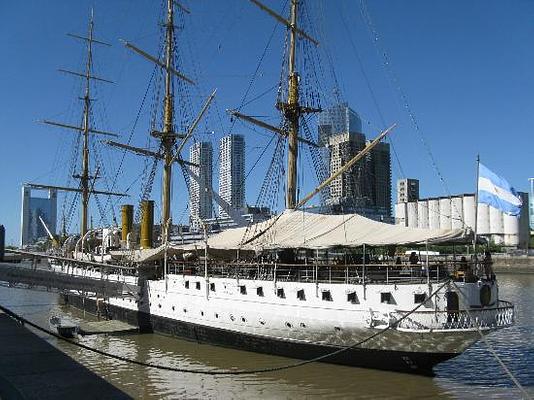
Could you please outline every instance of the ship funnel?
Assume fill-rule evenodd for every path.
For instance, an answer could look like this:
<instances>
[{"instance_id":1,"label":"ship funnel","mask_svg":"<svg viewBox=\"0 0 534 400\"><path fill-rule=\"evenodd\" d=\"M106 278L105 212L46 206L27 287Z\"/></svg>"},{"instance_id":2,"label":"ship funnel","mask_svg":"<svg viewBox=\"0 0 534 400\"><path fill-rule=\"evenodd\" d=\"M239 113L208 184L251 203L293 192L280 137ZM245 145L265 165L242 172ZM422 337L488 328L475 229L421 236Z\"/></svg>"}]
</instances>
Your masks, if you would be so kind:
<instances>
[{"instance_id":1,"label":"ship funnel","mask_svg":"<svg viewBox=\"0 0 534 400\"><path fill-rule=\"evenodd\" d=\"M128 204L124 204L121 208L121 215L122 221L121 223L122 227L121 236L122 242L124 247L129 247L128 244L129 235L132 231L133 221L133 212L134 208L133 205Z\"/></svg>"},{"instance_id":2,"label":"ship funnel","mask_svg":"<svg viewBox=\"0 0 534 400\"><path fill-rule=\"evenodd\" d=\"M142 200L141 203L141 216L140 239L140 245L141 249L153 248L153 236L154 214L154 201L150 200Z\"/></svg>"}]
</instances>

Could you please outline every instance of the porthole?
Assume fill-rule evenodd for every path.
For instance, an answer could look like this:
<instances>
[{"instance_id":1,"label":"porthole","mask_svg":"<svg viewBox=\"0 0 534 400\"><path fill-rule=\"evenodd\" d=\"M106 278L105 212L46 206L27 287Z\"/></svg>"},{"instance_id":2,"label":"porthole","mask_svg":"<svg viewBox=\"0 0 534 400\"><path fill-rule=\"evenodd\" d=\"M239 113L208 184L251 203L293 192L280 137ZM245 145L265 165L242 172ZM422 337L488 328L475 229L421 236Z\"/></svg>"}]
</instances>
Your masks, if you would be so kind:
<instances>
[{"instance_id":1,"label":"porthole","mask_svg":"<svg viewBox=\"0 0 534 400\"><path fill-rule=\"evenodd\" d=\"M219 318L219 314L217 313L215 313L215 318Z\"/></svg>"},{"instance_id":2,"label":"porthole","mask_svg":"<svg viewBox=\"0 0 534 400\"><path fill-rule=\"evenodd\" d=\"M202 311L200 312L201 316L204 316L204 312Z\"/></svg>"},{"instance_id":3,"label":"porthole","mask_svg":"<svg viewBox=\"0 0 534 400\"><path fill-rule=\"evenodd\" d=\"M175 311L175 306L172 306L172 311Z\"/></svg>"},{"instance_id":4,"label":"porthole","mask_svg":"<svg viewBox=\"0 0 534 400\"><path fill-rule=\"evenodd\" d=\"M306 326L306 324L301 322L300 325L300 327L305 328Z\"/></svg>"},{"instance_id":5,"label":"porthole","mask_svg":"<svg viewBox=\"0 0 534 400\"><path fill-rule=\"evenodd\" d=\"M334 326L334 330L338 332L342 331L341 330L341 328L336 326L335 328Z\"/></svg>"},{"instance_id":6,"label":"porthole","mask_svg":"<svg viewBox=\"0 0 534 400\"><path fill-rule=\"evenodd\" d=\"M185 307L183 310L184 313L187 313L187 309Z\"/></svg>"},{"instance_id":7,"label":"porthole","mask_svg":"<svg viewBox=\"0 0 534 400\"><path fill-rule=\"evenodd\" d=\"M357 297L356 292L351 292L347 294L347 300L349 303L356 304L358 303L358 301Z\"/></svg>"},{"instance_id":8,"label":"porthole","mask_svg":"<svg viewBox=\"0 0 534 400\"><path fill-rule=\"evenodd\" d=\"M161 295L157 294L157 298L161 297L159 296Z\"/></svg>"},{"instance_id":9,"label":"porthole","mask_svg":"<svg viewBox=\"0 0 534 400\"><path fill-rule=\"evenodd\" d=\"M161 304L158 304L158 307L161 308Z\"/></svg>"},{"instance_id":10,"label":"porthole","mask_svg":"<svg viewBox=\"0 0 534 400\"><path fill-rule=\"evenodd\" d=\"M424 294L414 294L414 303L416 304L423 303L426 299L426 293L422 293Z\"/></svg>"},{"instance_id":11,"label":"porthole","mask_svg":"<svg viewBox=\"0 0 534 400\"><path fill-rule=\"evenodd\" d=\"M231 313L229 317L231 321L235 321L235 318Z\"/></svg>"},{"instance_id":12,"label":"porthole","mask_svg":"<svg viewBox=\"0 0 534 400\"><path fill-rule=\"evenodd\" d=\"M241 317L241 320L244 324L246 322L246 318L245 317Z\"/></svg>"},{"instance_id":13,"label":"porthole","mask_svg":"<svg viewBox=\"0 0 534 400\"><path fill-rule=\"evenodd\" d=\"M266 321L262 318L259 318L259 322L261 325L265 325Z\"/></svg>"},{"instance_id":14,"label":"porthole","mask_svg":"<svg viewBox=\"0 0 534 400\"><path fill-rule=\"evenodd\" d=\"M292 328L292 324L289 322L287 322L285 323L286 327L291 328Z\"/></svg>"},{"instance_id":15,"label":"porthole","mask_svg":"<svg viewBox=\"0 0 534 400\"><path fill-rule=\"evenodd\" d=\"M382 293L381 294L381 303L391 304L392 300L392 296L391 292L384 292Z\"/></svg>"}]
</instances>

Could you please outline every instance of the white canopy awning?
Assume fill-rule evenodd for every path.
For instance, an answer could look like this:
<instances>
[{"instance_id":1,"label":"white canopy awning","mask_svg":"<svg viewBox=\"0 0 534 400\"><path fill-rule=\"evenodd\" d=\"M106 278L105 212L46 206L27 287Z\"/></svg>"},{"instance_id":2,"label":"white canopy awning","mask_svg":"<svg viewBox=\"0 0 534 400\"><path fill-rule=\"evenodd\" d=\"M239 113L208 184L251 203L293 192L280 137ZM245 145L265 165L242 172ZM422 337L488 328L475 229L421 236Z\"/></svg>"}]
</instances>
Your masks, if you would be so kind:
<instances>
[{"instance_id":1,"label":"white canopy awning","mask_svg":"<svg viewBox=\"0 0 534 400\"><path fill-rule=\"evenodd\" d=\"M210 237L207 244L211 249L228 250L257 250L283 248L304 248L315 249L337 247L358 247L364 244L372 246L398 245L431 244L454 242L469 243L472 239L472 231L468 229L427 229L411 228L374 221L357 214L331 215L318 214L299 210L286 210L283 214L249 227L229 229ZM193 243L195 244L178 247L185 249L203 248L205 243Z\"/></svg>"}]
</instances>

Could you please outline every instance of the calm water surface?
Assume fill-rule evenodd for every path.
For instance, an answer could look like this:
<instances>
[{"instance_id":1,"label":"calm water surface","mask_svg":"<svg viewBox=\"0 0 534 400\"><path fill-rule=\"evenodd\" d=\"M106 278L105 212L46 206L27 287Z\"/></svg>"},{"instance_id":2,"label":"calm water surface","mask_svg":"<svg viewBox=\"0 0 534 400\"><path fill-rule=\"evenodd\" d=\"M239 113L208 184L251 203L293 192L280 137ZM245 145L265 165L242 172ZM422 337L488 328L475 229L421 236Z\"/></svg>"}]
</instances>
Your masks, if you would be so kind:
<instances>
[{"instance_id":1,"label":"calm water surface","mask_svg":"<svg viewBox=\"0 0 534 400\"><path fill-rule=\"evenodd\" d=\"M449 398L454 399L497 399L522 398L518 391L493 358L483 343L476 344L459 357L435 367L436 376L432 378L316 363L280 372L236 377L223 377L178 373L140 367L104 357L42 335L40 335L107 380L132 396L139 399L210 398L246 399L257 398L281 399L320 398L405 399ZM115 354L142 361L184 368L207 369L253 369L290 363L288 359L197 344L156 334L120 336L91 336L80 340L84 343ZM492 334L488 338L498 353L529 393L534 396L534 275L500 274L499 279L502 298L514 302L516 306L516 326ZM38 324L48 327L49 314L60 312L75 318L84 318L83 313L68 307L58 306L56 294L0 287L0 303L27 317Z\"/></svg>"}]
</instances>

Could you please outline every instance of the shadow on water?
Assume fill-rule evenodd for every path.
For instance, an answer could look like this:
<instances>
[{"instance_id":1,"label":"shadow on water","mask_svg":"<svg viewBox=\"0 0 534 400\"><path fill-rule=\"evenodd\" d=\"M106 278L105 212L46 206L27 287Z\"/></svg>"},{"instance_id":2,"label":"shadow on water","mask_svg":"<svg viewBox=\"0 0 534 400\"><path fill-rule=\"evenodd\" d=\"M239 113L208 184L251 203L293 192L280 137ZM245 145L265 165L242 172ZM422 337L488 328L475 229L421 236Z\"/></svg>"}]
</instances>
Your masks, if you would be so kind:
<instances>
[{"instance_id":1,"label":"shadow on water","mask_svg":"<svg viewBox=\"0 0 534 400\"><path fill-rule=\"evenodd\" d=\"M317 363L285 371L233 377L186 374L141 367L107 358L49 338L51 342L118 387L134 397L147 399L164 398L264 398L281 399L292 398L426 399L431 398L519 398L519 393L482 343L478 343L460 356L436 367L434 378ZM155 334L124 336L90 336L80 339L83 343L115 354L142 361L183 368L200 369L251 369L291 363L289 359L203 345ZM516 326L492 334L489 338L498 353L523 385L534 394L534 315L529 309L534 303L534 275L501 275L501 297L516 303ZM52 294L0 288L0 303L23 305L13 309L40 323L47 323L49 313L59 309L54 303L58 297ZM71 307L62 307L72 318L92 318Z\"/></svg>"}]
</instances>

